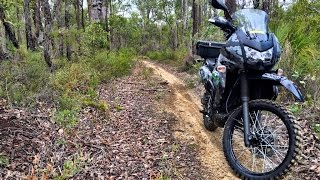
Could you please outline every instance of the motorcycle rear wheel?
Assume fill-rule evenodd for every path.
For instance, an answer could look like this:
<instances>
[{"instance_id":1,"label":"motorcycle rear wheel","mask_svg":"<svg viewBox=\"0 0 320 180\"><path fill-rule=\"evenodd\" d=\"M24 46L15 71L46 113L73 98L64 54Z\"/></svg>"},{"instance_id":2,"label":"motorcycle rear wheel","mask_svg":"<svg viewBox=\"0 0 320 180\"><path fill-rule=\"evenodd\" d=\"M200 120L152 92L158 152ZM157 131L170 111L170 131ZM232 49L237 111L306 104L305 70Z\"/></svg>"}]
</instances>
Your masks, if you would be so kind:
<instances>
[{"instance_id":1,"label":"motorcycle rear wheel","mask_svg":"<svg viewBox=\"0 0 320 180\"><path fill-rule=\"evenodd\" d=\"M225 156L230 166L241 179L279 179L291 170L292 166L296 163L301 152L301 139L300 127L297 125L293 116L288 110L272 101L266 100L257 100L249 102L250 120L250 130L253 135L250 148L244 145L243 124L243 118L242 107L240 107L233 112L229 118L225 126L223 140L223 147Z\"/></svg>"},{"instance_id":2,"label":"motorcycle rear wheel","mask_svg":"<svg viewBox=\"0 0 320 180\"><path fill-rule=\"evenodd\" d=\"M206 94L204 94L203 100L202 102L205 114L204 112L203 117L203 121L205 128L209 131L214 131L219 127L215 125L213 117L213 112L214 114L212 107L212 97L210 95ZM207 100L204 100L205 99Z\"/></svg>"}]
</instances>

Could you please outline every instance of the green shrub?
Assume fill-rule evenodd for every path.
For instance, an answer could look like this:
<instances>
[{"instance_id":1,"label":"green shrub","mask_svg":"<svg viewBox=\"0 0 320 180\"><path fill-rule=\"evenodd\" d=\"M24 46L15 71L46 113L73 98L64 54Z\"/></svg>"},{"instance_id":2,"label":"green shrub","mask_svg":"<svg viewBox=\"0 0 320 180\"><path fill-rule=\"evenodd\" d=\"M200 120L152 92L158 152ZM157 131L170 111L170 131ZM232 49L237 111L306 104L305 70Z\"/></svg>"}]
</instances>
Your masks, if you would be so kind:
<instances>
[{"instance_id":1,"label":"green shrub","mask_svg":"<svg viewBox=\"0 0 320 180\"><path fill-rule=\"evenodd\" d=\"M164 60L177 60L177 58L178 58L173 50L166 50L162 51L156 51L148 52L147 55L150 59L155 60L163 61Z\"/></svg>"},{"instance_id":2,"label":"green shrub","mask_svg":"<svg viewBox=\"0 0 320 180\"><path fill-rule=\"evenodd\" d=\"M108 110L108 105L104 102L99 101L97 93L97 87L102 81L106 82L112 79L126 75L130 73L133 62L134 52L129 50L123 50L119 52L110 52L112 53L104 52L96 53L96 55L91 58L85 58L77 63L65 63L63 68L61 68L51 76L50 83L56 92L56 102L58 106L55 116L55 121L62 126L69 128L73 128L78 123L78 113L81 109L81 108L90 106L104 112Z\"/></svg>"},{"instance_id":3,"label":"green shrub","mask_svg":"<svg viewBox=\"0 0 320 180\"><path fill-rule=\"evenodd\" d=\"M64 110L60 110L55 113L54 120L56 122L61 126L66 127L64 128L70 129L74 128L78 123L78 116L79 110L71 109L73 110L65 109Z\"/></svg>"},{"instance_id":4,"label":"green shrub","mask_svg":"<svg viewBox=\"0 0 320 180\"><path fill-rule=\"evenodd\" d=\"M83 35L83 38L84 46L91 48L92 52L96 52L96 49L100 49L107 48L109 45L108 38L108 34L104 29L102 24L98 23L93 23L86 27L86 31Z\"/></svg>"},{"instance_id":5,"label":"green shrub","mask_svg":"<svg viewBox=\"0 0 320 180\"><path fill-rule=\"evenodd\" d=\"M0 153L0 167L4 167L8 165L9 165L9 158L7 156Z\"/></svg>"},{"instance_id":6,"label":"green shrub","mask_svg":"<svg viewBox=\"0 0 320 180\"><path fill-rule=\"evenodd\" d=\"M169 49L162 51L152 51L147 53L146 56L152 60L155 60L161 63L168 64L178 67L184 65L184 60L187 54L188 54L188 50L186 49L181 48L174 51Z\"/></svg>"},{"instance_id":7,"label":"green shrub","mask_svg":"<svg viewBox=\"0 0 320 180\"><path fill-rule=\"evenodd\" d=\"M126 75L130 73L134 62L133 59L135 53L133 51L127 50L122 50L124 51L116 52L110 52L112 53L104 52L98 53L96 56L91 59L87 60L89 65L98 72L100 79L104 82L106 82L114 78L120 77Z\"/></svg>"},{"instance_id":8,"label":"green shrub","mask_svg":"<svg viewBox=\"0 0 320 180\"><path fill-rule=\"evenodd\" d=\"M69 179L71 178L82 170L86 164L86 158L84 157L83 156L81 152L79 156L79 154L73 156L73 159L69 159L65 160L63 164L63 168L62 171L59 172L62 174L58 175L56 175L55 174L54 179L63 180Z\"/></svg>"},{"instance_id":9,"label":"green shrub","mask_svg":"<svg viewBox=\"0 0 320 180\"><path fill-rule=\"evenodd\" d=\"M318 135L320 136L320 124L316 124L315 126L315 130Z\"/></svg>"},{"instance_id":10,"label":"green shrub","mask_svg":"<svg viewBox=\"0 0 320 180\"><path fill-rule=\"evenodd\" d=\"M98 75L97 75L96 71L87 65L83 63L75 63L58 70L54 76L52 76L52 86L60 92L61 94L66 95L72 95L75 93L86 94L96 87L98 85L99 81Z\"/></svg>"},{"instance_id":11,"label":"green shrub","mask_svg":"<svg viewBox=\"0 0 320 180\"><path fill-rule=\"evenodd\" d=\"M299 0L286 11L278 10L278 13L271 24L272 30L277 36L282 45L283 49L282 61L280 62L279 67L285 70L287 76L292 79L303 89L303 93L307 95L313 94L314 101L320 97L320 89L313 85L319 83L320 70L320 35L319 31L320 27L319 23L320 17L317 12L310 7L320 8L320 2L311 2L304 0Z\"/></svg>"},{"instance_id":12,"label":"green shrub","mask_svg":"<svg viewBox=\"0 0 320 180\"><path fill-rule=\"evenodd\" d=\"M42 57L41 53L30 53L22 49L18 52L21 59L20 61L6 61L0 63L0 97L8 99L13 105L20 106L30 106L34 104L41 96L51 96L44 91L51 91L48 85L48 81L50 76L50 72L47 66Z\"/></svg>"},{"instance_id":13,"label":"green shrub","mask_svg":"<svg viewBox=\"0 0 320 180\"><path fill-rule=\"evenodd\" d=\"M13 105L26 107L35 105L36 102L45 100L50 103L54 103L56 109L53 120L60 125L69 129L75 127L78 121L78 114L82 108L90 106L95 108L102 112L106 112L109 108L107 103L99 101L97 90L98 85L103 81L106 82L114 78L120 77L129 74L134 63L133 59L136 54L135 51L128 49L110 53L102 51L94 54L94 56L88 57L81 56L77 62L70 62L63 58L53 60L55 66L55 70L52 74L44 61L42 53L38 52L28 52L24 46L16 51L19 61L4 61L0 62L0 97L7 99ZM96 47L101 48L104 43L94 38L92 42Z\"/></svg>"}]
</instances>

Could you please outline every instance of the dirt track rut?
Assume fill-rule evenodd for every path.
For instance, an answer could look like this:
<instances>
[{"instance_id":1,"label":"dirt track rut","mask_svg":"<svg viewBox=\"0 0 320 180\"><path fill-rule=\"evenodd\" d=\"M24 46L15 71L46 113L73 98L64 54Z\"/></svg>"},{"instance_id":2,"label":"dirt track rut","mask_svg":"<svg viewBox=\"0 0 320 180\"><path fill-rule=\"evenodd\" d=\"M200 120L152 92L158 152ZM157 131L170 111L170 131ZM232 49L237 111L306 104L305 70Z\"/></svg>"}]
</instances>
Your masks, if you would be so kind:
<instances>
[{"instance_id":1,"label":"dirt track rut","mask_svg":"<svg viewBox=\"0 0 320 180\"><path fill-rule=\"evenodd\" d=\"M200 99L194 94L185 87L185 83L175 76L164 69L152 63L147 61L143 61L146 67L153 69L155 74L159 76L163 79L167 81L172 90L170 98L167 101L167 110L175 114L178 120L176 127L176 131L174 133L177 139L184 141L193 142L195 147L199 150L200 159L202 164L207 170L207 175L203 175L205 179L237 179L233 174L230 168L225 159L222 148L222 131L223 130L219 129L215 132L208 132L204 127L202 121L202 115L199 111L201 108Z\"/></svg>"}]
</instances>

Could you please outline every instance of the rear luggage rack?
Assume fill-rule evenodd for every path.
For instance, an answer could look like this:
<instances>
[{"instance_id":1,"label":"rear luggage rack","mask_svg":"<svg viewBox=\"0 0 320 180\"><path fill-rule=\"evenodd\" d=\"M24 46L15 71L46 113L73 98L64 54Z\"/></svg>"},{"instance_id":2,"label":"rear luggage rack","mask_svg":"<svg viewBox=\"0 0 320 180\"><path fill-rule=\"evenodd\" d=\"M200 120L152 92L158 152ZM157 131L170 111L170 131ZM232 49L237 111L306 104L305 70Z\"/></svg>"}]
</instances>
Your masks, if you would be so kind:
<instances>
[{"instance_id":1,"label":"rear luggage rack","mask_svg":"<svg viewBox=\"0 0 320 180\"><path fill-rule=\"evenodd\" d=\"M221 43L208 41L198 41L196 47L197 48L197 52L196 54L203 58L218 58L220 53L220 49L225 45L225 43Z\"/></svg>"}]
</instances>

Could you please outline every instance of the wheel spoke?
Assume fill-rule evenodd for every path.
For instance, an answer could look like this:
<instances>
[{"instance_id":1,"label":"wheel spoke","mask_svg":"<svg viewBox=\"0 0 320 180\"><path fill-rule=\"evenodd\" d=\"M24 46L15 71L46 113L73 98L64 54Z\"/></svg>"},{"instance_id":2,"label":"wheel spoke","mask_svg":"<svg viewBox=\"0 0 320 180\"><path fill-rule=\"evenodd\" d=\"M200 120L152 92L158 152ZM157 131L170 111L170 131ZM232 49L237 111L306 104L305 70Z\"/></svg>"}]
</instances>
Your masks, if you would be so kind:
<instances>
[{"instance_id":1,"label":"wheel spoke","mask_svg":"<svg viewBox=\"0 0 320 180\"><path fill-rule=\"evenodd\" d=\"M232 152L235 156L239 163L248 170L254 173L267 173L274 170L276 168L281 165L285 158L289 148L289 139L287 127L279 116L271 111L256 109L249 112L250 124L250 130L254 138L251 141L251 147L246 147L244 144L244 135L243 118L241 112L239 117L231 117L233 121L234 125L231 127L232 131L231 146L232 144Z\"/></svg>"}]
</instances>

